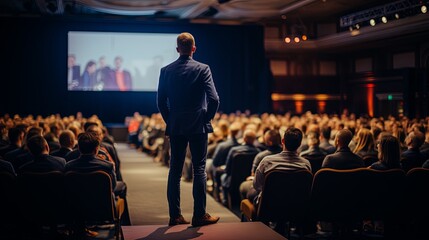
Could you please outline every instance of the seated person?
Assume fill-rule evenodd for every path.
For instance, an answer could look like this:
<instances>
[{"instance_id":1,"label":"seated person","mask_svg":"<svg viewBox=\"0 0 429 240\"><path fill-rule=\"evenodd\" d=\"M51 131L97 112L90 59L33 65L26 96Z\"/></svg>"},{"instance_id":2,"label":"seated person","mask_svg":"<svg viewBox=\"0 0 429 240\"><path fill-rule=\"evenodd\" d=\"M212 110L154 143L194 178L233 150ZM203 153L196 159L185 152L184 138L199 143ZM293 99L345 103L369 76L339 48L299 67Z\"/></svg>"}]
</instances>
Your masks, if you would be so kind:
<instances>
[{"instance_id":1,"label":"seated person","mask_svg":"<svg viewBox=\"0 0 429 240\"><path fill-rule=\"evenodd\" d=\"M320 137L318 132L316 131L310 131L307 135L307 139L308 149L300 153L299 156L303 157L310 161L313 167L312 168L313 173L317 172L321 167L322 162L324 158L327 154L324 150L320 148L319 141Z\"/></svg>"},{"instance_id":2,"label":"seated person","mask_svg":"<svg viewBox=\"0 0 429 240\"><path fill-rule=\"evenodd\" d=\"M282 150L281 142L281 138L280 134L278 130L269 130L265 132L264 136L264 140L265 144L267 147L267 149L263 151L258 153L255 157L253 162L251 171L250 175L240 186L240 192L242 196L242 199L246 198L247 194L247 193L253 186L253 181L255 172L260 163L264 157L275 154L280 153Z\"/></svg>"},{"instance_id":3,"label":"seated person","mask_svg":"<svg viewBox=\"0 0 429 240\"><path fill-rule=\"evenodd\" d=\"M64 158L68 153L72 151L75 145L75 137L73 132L69 130L64 130L60 135L59 137L60 147L61 145L60 149L57 150L52 152L50 155Z\"/></svg>"},{"instance_id":4,"label":"seated person","mask_svg":"<svg viewBox=\"0 0 429 240\"><path fill-rule=\"evenodd\" d=\"M386 170L398 168L401 168L400 159L400 147L399 140L395 137L391 135L386 134L386 135L381 136L380 142L381 143L377 144L378 150L378 155L379 161L372 164L369 168L377 170Z\"/></svg>"},{"instance_id":5,"label":"seated person","mask_svg":"<svg viewBox=\"0 0 429 240\"><path fill-rule=\"evenodd\" d=\"M406 172L407 172L413 168L421 167L426 160L427 160L425 155L420 152L420 148L424 142L424 134L417 130L414 130L409 133L406 138L405 141L407 148L408 149L401 153L401 161L402 169Z\"/></svg>"},{"instance_id":6,"label":"seated person","mask_svg":"<svg viewBox=\"0 0 429 240\"><path fill-rule=\"evenodd\" d=\"M18 169L23 165L27 163L32 161L32 156L28 149L26 142L32 137L37 136L43 136L43 129L39 127L33 127L28 130L28 131L25 137L25 141L23 145L21 147L7 153L4 157L5 160L10 162L13 165L14 169Z\"/></svg>"},{"instance_id":7,"label":"seated person","mask_svg":"<svg viewBox=\"0 0 429 240\"><path fill-rule=\"evenodd\" d=\"M10 143L9 144L5 146L0 148L0 157L4 157L8 152L12 151L21 147L23 143L24 139L25 131L24 133L23 129L17 127L13 127L8 130L8 138Z\"/></svg>"},{"instance_id":8,"label":"seated person","mask_svg":"<svg viewBox=\"0 0 429 240\"><path fill-rule=\"evenodd\" d=\"M14 169L11 163L0 158L0 172L6 172L10 173L15 176L16 174Z\"/></svg>"},{"instance_id":9,"label":"seated person","mask_svg":"<svg viewBox=\"0 0 429 240\"><path fill-rule=\"evenodd\" d=\"M355 154L350 150L349 146L350 140L351 142L353 136L350 130L346 129L341 129L336 133L334 142L338 150L334 153L326 156L322 164L322 168L329 168L342 170L360 168L365 167L363 159L359 156Z\"/></svg>"},{"instance_id":10,"label":"seated person","mask_svg":"<svg viewBox=\"0 0 429 240\"><path fill-rule=\"evenodd\" d=\"M17 171L18 175L24 172L40 172L59 171L63 172L64 170L66 161L62 158L49 155L49 146L47 142L44 137L40 136L35 136L30 138L26 144L32 156L32 161L25 164L20 167Z\"/></svg>"},{"instance_id":11,"label":"seated person","mask_svg":"<svg viewBox=\"0 0 429 240\"><path fill-rule=\"evenodd\" d=\"M232 165L233 157L234 156L238 154L250 154L254 153L255 155L260 151L253 145L256 138L256 134L254 130L250 129L246 129L244 133L243 140L244 141L242 145L239 145L231 148L228 154L226 161L225 173L222 174L221 179L222 190L223 194L222 202L225 206L227 203L227 199L226 197L229 191L229 189L231 185Z\"/></svg>"}]
</instances>

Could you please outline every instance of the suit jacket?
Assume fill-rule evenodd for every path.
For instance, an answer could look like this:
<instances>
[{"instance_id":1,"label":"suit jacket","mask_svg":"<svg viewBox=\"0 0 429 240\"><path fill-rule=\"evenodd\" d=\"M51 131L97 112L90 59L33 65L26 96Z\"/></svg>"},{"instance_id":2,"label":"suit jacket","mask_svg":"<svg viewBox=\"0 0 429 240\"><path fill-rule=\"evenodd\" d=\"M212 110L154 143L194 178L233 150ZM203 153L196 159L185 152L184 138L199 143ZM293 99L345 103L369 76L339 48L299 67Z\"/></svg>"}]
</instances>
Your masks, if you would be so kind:
<instances>
[{"instance_id":1,"label":"suit jacket","mask_svg":"<svg viewBox=\"0 0 429 240\"><path fill-rule=\"evenodd\" d=\"M326 156L322 164L322 168L330 168L342 170L360 168L365 167L365 165L363 159L359 156L350 151L349 147L344 147L339 149L334 153Z\"/></svg>"},{"instance_id":2,"label":"suit jacket","mask_svg":"<svg viewBox=\"0 0 429 240\"><path fill-rule=\"evenodd\" d=\"M335 146L334 146L327 141L326 139L325 141L321 141L319 145L319 147L327 153L327 154L331 154L335 152L336 150Z\"/></svg>"},{"instance_id":3,"label":"suit jacket","mask_svg":"<svg viewBox=\"0 0 429 240\"><path fill-rule=\"evenodd\" d=\"M401 153L401 164L404 171L407 172L411 169L413 168L422 167L422 166L427 159L425 155L421 153L419 149L415 149L411 148Z\"/></svg>"},{"instance_id":4,"label":"suit jacket","mask_svg":"<svg viewBox=\"0 0 429 240\"><path fill-rule=\"evenodd\" d=\"M59 171L63 172L64 171L65 163L66 163L65 159L58 157L51 156L46 154L41 154L43 155L35 156L33 157L33 161L27 163L21 166L17 171L18 174L24 172L42 172L55 171Z\"/></svg>"},{"instance_id":5,"label":"suit jacket","mask_svg":"<svg viewBox=\"0 0 429 240\"><path fill-rule=\"evenodd\" d=\"M52 156L55 156L65 158L65 157L68 153L72 151L71 149L63 147L61 147L61 148L55 151L53 151L49 154Z\"/></svg>"},{"instance_id":6,"label":"suit jacket","mask_svg":"<svg viewBox=\"0 0 429 240\"><path fill-rule=\"evenodd\" d=\"M20 147L14 144L10 144L1 148L0 149L0 157L4 157L7 153L19 148L20 148Z\"/></svg>"},{"instance_id":7,"label":"suit jacket","mask_svg":"<svg viewBox=\"0 0 429 240\"><path fill-rule=\"evenodd\" d=\"M166 130L166 135L186 135L214 132L210 122L217 110L219 105L219 98L215 88L210 69L208 65L193 60L190 56L182 55L177 60L161 69L157 97L157 106L163 118L167 125Z\"/></svg>"},{"instance_id":8,"label":"suit jacket","mask_svg":"<svg viewBox=\"0 0 429 240\"><path fill-rule=\"evenodd\" d=\"M104 80L104 85L103 90L116 90L114 91L120 90L116 79L116 70L112 70L108 69L110 70L106 70L106 74L111 74L106 76ZM132 78L130 72L126 70L121 71L123 75L123 79L126 91L132 90Z\"/></svg>"},{"instance_id":9,"label":"suit jacket","mask_svg":"<svg viewBox=\"0 0 429 240\"><path fill-rule=\"evenodd\" d=\"M16 174L13 167L11 163L2 159L0 159L0 172L6 172L10 173L14 175L16 175Z\"/></svg>"},{"instance_id":10,"label":"suit jacket","mask_svg":"<svg viewBox=\"0 0 429 240\"><path fill-rule=\"evenodd\" d=\"M82 155L78 158L70 161L66 163L65 170L66 172L70 171L83 172L91 172L100 170L106 172L111 177L112 185L112 191L115 189L116 185L116 177L113 164L107 161L102 160L97 158L93 155Z\"/></svg>"},{"instance_id":11,"label":"suit jacket","mask_svg":"<svg viewBox=\"0 0 429 240\"><path fill-rule=\"evenodd\" d=\"M236 146L240 145L239 144L235 138L230 138L223 142L218 144L213 155L213 166L218 167L226 164L226 159L228 155L229 150L233 147Z\"/></svg>"}]
</instances>

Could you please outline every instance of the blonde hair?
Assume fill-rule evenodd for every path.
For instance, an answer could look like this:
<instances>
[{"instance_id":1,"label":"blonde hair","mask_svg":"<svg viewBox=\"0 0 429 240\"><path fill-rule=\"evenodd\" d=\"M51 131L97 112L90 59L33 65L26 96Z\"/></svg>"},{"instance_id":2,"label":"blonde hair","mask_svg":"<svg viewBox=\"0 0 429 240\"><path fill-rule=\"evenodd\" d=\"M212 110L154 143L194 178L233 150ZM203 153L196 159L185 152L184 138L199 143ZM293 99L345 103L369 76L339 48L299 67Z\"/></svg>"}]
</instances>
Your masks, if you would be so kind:
<instances>
[{"instance_id":1,"label":"blonde hair","mask_svg":"<svg viewBox=\"0 0 429 240\"><path fill-rule=\"evenodd\" d=\"M354 153L358 153L360 151L369 151L370 149L375 150L374 138L372 133L369 129L363 128L361 129L360 129L357 135L357 141L355 149L353 151Z\"/></svg>"}]
</instances>

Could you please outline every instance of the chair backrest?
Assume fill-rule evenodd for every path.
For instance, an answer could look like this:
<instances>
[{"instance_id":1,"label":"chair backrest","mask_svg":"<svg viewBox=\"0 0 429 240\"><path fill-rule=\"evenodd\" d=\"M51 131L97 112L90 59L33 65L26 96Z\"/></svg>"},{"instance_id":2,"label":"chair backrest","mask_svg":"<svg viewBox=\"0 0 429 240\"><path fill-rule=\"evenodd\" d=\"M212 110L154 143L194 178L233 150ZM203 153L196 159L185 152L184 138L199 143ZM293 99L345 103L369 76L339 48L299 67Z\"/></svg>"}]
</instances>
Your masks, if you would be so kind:
<instances>
[{"instance_id":1,"label":"chair backrest","mask_svg":"<svg viewBox=\"0 0 429 240\"><path fill-rule=\"evenodd\" d=\"M378 160L377 156L371 155L367 155L363 157L363 160L366 167L368 167L372 165L374 163L378 161Z\"/></svg>"},{"instance_id":2,"label":"chair backrest","mask_svg":"<svg viewBox=\"0 0 429 240\"><path fill-rule=\"evenodd\" d=\"M273 221L293 221L305 219L308 215L311 186L313 177L311 172L307 170L290 171L274 170L268 173L265 178L265 182L259 202L257 212L257 219L264 222Z\"/></svg>"},{"instance_id":3,"label":"chair backrest","mask_svg":"<svg viewBox=\"0 0 429 240\"><path fill-rule=\"evenodd\" d=\"M257 153L238 153L233 155L231 159L232 163L231 164L231 182L229 190L231 198L232 205L237 205L241 202L241 197L239 191L239 187L242 182L250 175L253 161Z\"/></svg>"},{"instance_id":4,"label":"chair backrest","mask_svg":"<svg viewBox=\"0 0 429 240\"><path fill-rule=\"evenodd\" d=\"M16 197L16 176L8 172L0 172L0 213L1 211L0 218L0 223L2 224L11 223L11 219L15 217L19 211L17 210Z\"/></svg>"},{"instance_id":5,"label":"chair backrest","mask_svg":"<svg viewBox=\"0 0 429 240\"><path fill-rule=\"evenodd\" d=\"M405 182L406 184L405 172L401 169L379 170L369 169L369 176L364 180L367 185L365 193L366 195L362 202L364 203L365 208L362 212L364 213L366 218L376 220L387 220L403 216L402 212L403 208L404 200Z\"/></svg>"},{"instance_id":6,"label":"chair backrest","mask_svg":"<svg viewBox=\"0 0 429 240\"><path fill-rule=\"evenodd\" d=\"M311 165L313 175L314 174L319 170L321 169L322 164L325 157L324 155L311 156L308 155L303 158L308 159Z\"/></svg>"},{"instance_id":7,"label":"chair backrest","mask_svg":"<svg viewBox=\"0 0 429 240\"><path fill-rule=\"evenodd\" d=\"M419 220L419 219L423 219L427 221L429 217L429 210L426 205L429 201L429 197L427 193L428 189L429 181L429 169L421 168L414 168L409 171L406 176L406 201L407 211L411 218Z\"/></svg>"},{"instance_id":8,"label":"chair backrest","mask_svg":"<svg viewBox=\"0 0 429 240\"><path fill-rule=\"evenodd\" d=\"M34 222L41 224L52 224L67 223L67 207L65 197L64 174L59 171L52 171L50 172L26 172L22 173L17 176L17 192L19 208L21 209L21 213L27 221Z\"/></svg>"},{"instance_id":9,"label":"chair backrest","mask_svg":"<svg viewBox=\"0 0 429 240\"><path fill-rule=\"evenodd\" d=\"M339 170L326 168L320 170L314 175L311 193L311 199L312 211L317 220L337 221L360 220L363 218L362 211L364 209L363 200L369 196L365 195L367 188L366 180L369 176L370 170L365 168L361 168L349 170Z\"/></svg>"},{"instance_id":10,"label":"chair backrest","mask_svg":"<svg viewBox=\"0 0 429 240\"><path fill-rule=\"evenodd\" d=\"M112 192L112 188L110 176L105 171L81 172L70 171L65 174L66 194L72 213L72 218L77 221L99 222L108 221L113 222L115 219L115 207Z\"/></svg>"}]
</instances>

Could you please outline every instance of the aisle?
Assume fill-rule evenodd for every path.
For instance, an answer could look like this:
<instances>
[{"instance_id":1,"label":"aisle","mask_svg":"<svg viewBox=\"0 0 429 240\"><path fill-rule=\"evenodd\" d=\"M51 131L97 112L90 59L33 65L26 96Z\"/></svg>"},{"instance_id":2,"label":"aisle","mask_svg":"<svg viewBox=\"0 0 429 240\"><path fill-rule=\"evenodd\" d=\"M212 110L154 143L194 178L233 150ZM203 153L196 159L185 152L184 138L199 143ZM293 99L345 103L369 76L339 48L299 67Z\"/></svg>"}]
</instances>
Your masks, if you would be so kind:
<instances>
[{"instance_id":1,"label":"aisle","mask_svg":"<svg viewBox=\"0 0 429 240\"><path fill-rule=\"evenodd\" d=\"M121 143L116 145L121 162L121 169L123 178L128 187L128 203L132 225L167 225L168 221L168 206L166 196L166 188L167 184L168 168L159 164L153 162L152 158L146 155L128 147L127 144ZM226 208L216 201L209 195L207 197L207 211L212 215L220 217L220 223L237 222L241 220ZM182 213L186 219L191 220L192 216L193 203L192 192L192 183L182 182L181 185Z\"/></svg>"}]
</instances>

